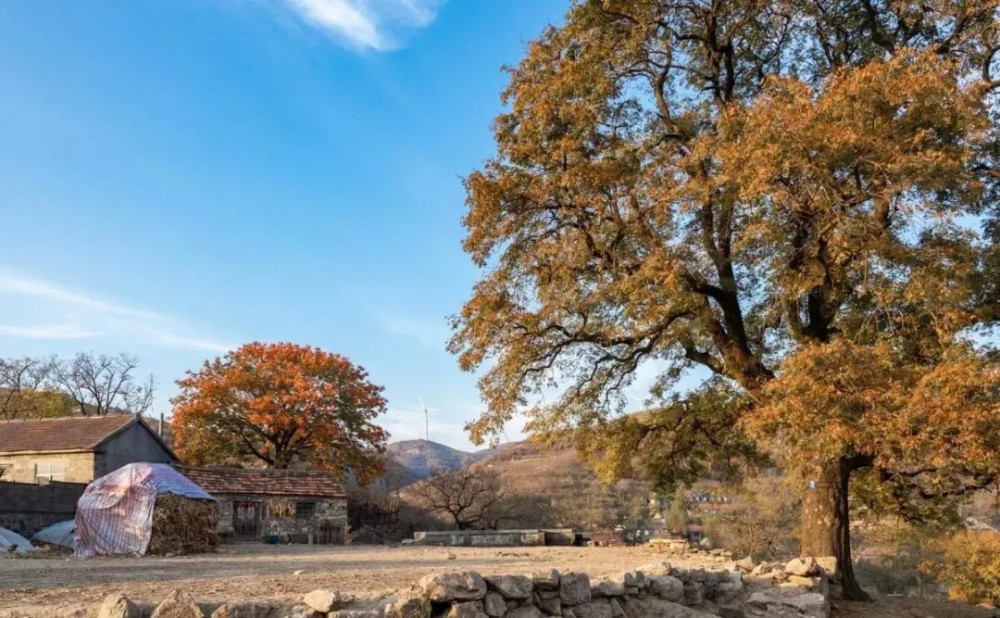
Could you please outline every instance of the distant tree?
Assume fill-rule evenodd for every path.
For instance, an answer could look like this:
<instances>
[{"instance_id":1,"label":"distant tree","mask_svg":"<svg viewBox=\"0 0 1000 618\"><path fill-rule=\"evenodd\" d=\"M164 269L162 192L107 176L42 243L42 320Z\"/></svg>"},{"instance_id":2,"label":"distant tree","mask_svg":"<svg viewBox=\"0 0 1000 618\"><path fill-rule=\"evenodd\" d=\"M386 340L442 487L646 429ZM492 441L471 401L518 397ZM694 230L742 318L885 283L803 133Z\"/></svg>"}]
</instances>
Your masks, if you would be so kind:
<instances>
[{"instance_id":1,"label":"distant tree","mask_svg":"<svg viewBox=\"0 0 1000 618\"><path fill-rule=\"evenodd\" d=\"M664 522L670 532L678 532L686 536L691 522L691 518L689 512L689 505L685 495L679 488L670 498L668 507L664 517Z\"/></svg>"},{"instance_id":2,"label":"distant tree","mask_svg":"<svg viewBox=\"0 0 1000 618\"><path fill-rule=\"evenodd\" d=\"M415 499L416 505L427 513L443 515L460 530L496 528L508 513L503 503L509 498L509 491L495 470L472 467L464 467L459 469L440 471L412 486L407 490Z\"/></svg>"},{"instance_id":3,"label":"distant tree","mask_svg":"<svg viewBox=\"0 0 1000 618\"><path fill-rule=\"evenodd\" d=\"M381 457L388 433L372 421L387 410L381 387L369 381L367 372L344 357L315 348L287 343L249 343L219 358L206 362L201 369L177 381L181 392L171 400L174 406L171 422L179 455L187 461L198 464L241 464L283 468L299 463L327 469L343 477L350 471L363 483L378 477L383 467Z\"/></svg>"},{"instance_id":4,"label":"distant tree","mask_svg":"<svg viewBox=\"0 0 1000 618\"><path fill-rule=\"evenodd\" d=\"M487 367L479 383L487 411L468 426L475 441L493 437L516 415L527 412L533 432L583 428L593 443L592 460L610 456L601 478L620 477L636 462L659 487L692 480L715 458L746 457L752 449L766 452L797 476L802 498L801 554L837 557L846 598L867 598L852 573L849 497L853 486L880 497L880 506L911 518L940 517L962 495L989 484L1000 469L997 362L976 346L1000 319L1000 116L1000 24L996 0L725 2L677 2L661 0L576 0L563 21L531 42L502 96L504 111L495 122L496 156L467 177L466 250L484 273L454 324L451 346L466 371ZM653 393L662 404L643 418L616 419L638 370L651 367L659 372ZM669 395L683 376L716 376L682 397Z\"/></svg>"},{"instance_id":5,"label":"distant tree","mask_svg":"<svg viewBox=\"0 0 1000 618\"><path fill-rule=\"evenodd\" d=\"M60 390L56 380L57 360L53 358L48 359L25 357L14 359L0 359L0 419L39 418L70 415L73 410L73 400Z\"/></svg>"},{"instance_id":6,"label":"distant tree","mask_svg":"<svg viewBox=\"0 0 1000 618\"><path fill-rule=\"evenodd\" d=\"M139 362L137 357L128 354L110 355L87 353L79 353L71 360L57 360L54 367L55 380L73 401L80 415L87 416L102 416L112 413L124 413L140 415L148 411L152 405L155 387L152 374L143 382L139 382L135 375Z\"/></svg>"}]
</instances>

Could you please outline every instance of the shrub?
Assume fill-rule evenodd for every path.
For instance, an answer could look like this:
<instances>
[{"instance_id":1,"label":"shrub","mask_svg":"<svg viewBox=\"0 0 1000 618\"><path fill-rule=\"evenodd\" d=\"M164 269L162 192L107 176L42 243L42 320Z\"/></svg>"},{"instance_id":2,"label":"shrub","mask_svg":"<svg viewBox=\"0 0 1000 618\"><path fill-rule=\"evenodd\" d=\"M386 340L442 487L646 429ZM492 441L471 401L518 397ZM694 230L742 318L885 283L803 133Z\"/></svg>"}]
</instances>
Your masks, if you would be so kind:
<instances>
[{"instance_id":1,"label":"shrub","mask_svg":"<svg viewBox=\"0 0 1000 618\"><path fill-rule=\"evenodd\" d=\"M950 598L974 604L988 602L994 605L1000 605L1000 534L990 531L965 531L954 536L946 543L944 559L938 573L940 580L950 585Z\"/></svg>"}]
</instances>

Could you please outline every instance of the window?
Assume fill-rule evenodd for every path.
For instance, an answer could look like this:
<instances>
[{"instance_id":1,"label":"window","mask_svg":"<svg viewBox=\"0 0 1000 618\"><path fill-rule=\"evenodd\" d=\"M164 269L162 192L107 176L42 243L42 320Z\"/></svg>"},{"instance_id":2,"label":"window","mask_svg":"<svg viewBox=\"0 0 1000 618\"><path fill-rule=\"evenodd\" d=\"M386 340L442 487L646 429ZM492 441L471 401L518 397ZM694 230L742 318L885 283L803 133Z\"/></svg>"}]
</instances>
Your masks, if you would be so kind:
<instances>
[{"instance_id":1,"label":"window","mask_svg":"<svg viewBox=\"0 0 1000 618\"><path fill-rule=\"evenodd\" d=\"M48 462L44 463L35 463L35 480L39 483L46 483L52 481L63 481L65 478L65 464L62 462Z\"/></svg>"},{"instance_id":2,"label":"window","mask_svg":"<svg viewBox=\"0 0 1000 618\"><path fill-rule=\"evenodd\" d=\"M311 519L315 516L316 504L315 502L297 502L295 506L295 518L300 520Z\"/></svg>"}]
</instances>

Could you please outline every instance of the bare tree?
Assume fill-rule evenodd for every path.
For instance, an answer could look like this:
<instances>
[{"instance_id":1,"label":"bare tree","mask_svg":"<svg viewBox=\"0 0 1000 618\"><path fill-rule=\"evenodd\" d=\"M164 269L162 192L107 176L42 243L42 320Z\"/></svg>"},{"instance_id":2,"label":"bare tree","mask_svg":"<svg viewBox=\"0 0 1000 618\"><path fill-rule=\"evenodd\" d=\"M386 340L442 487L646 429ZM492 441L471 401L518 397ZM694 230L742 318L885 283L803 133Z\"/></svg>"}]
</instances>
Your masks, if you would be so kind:
<instances>
[{"instance_id":1,"label":"bare tree","mask_svg":"<svg viewBox=\"0 0 1000 618\"><path fill-rule=\"evenodd\" d=\"M55 358L39 358L25 357L17 359L0 359L0 419L31 418L64 414L68 412L65 398L58 390L58 386L55 382L57 364Z\"/></svg>"},{"instance_id":2,"label":"bare tree","mask_svg":"<svg viewBox=\"0 0 1000 618\"><path fill-rule=\"evenodd\" d=\"M449 518L459 530L482 528L495 528L503 518L503 504L508 496L508 491L497 472L492 470L468 467L452 471L439 471L410 488L420 508L431 514L443 514Z\"/></svg>"},{"instance_id":3,"label":"bare tree","mask_svg":"<svg viewBox=\"0 0 1000 618\"><path fill-rule=\"evenodd\" d=\"M138 366L138 358L124 353L115 356L80 353L72 360L58 363L58 382L75 403L81 415L106 415L113 412L124 412L136 415L144 413L151 407L155 385L152 374L143 384L137 381L134 374Z\"/></svg>"}]
</instances>

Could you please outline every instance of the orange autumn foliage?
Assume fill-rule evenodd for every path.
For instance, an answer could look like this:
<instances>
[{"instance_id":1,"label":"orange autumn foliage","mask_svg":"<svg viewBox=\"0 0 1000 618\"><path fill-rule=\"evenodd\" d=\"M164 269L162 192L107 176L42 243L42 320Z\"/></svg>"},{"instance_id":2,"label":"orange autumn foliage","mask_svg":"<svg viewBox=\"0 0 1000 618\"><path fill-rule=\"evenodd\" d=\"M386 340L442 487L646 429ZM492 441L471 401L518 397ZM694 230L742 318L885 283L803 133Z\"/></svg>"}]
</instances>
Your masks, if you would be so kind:
<instances>
[{"instance_id":1,"label":"orange autumn foliage","mask_svg":"<svg viewBox=\"0 0 1000 618\"><path fill-rule=\"evenodd\" d=\"M178 454L187 462L197 464L239 464L284 468L299 463L330 470L343 477L349 471L363 479L371 479L381 472L380 454L384 449L387 433L372 421L387 408L381 387L370 382L366 371L343 357L316 348L288 343L265 344L254 342L205 363L201 369L177 381L181 391L172 401L174 408L171 423L175 436Z\"/></svg>"}]
</instances>

